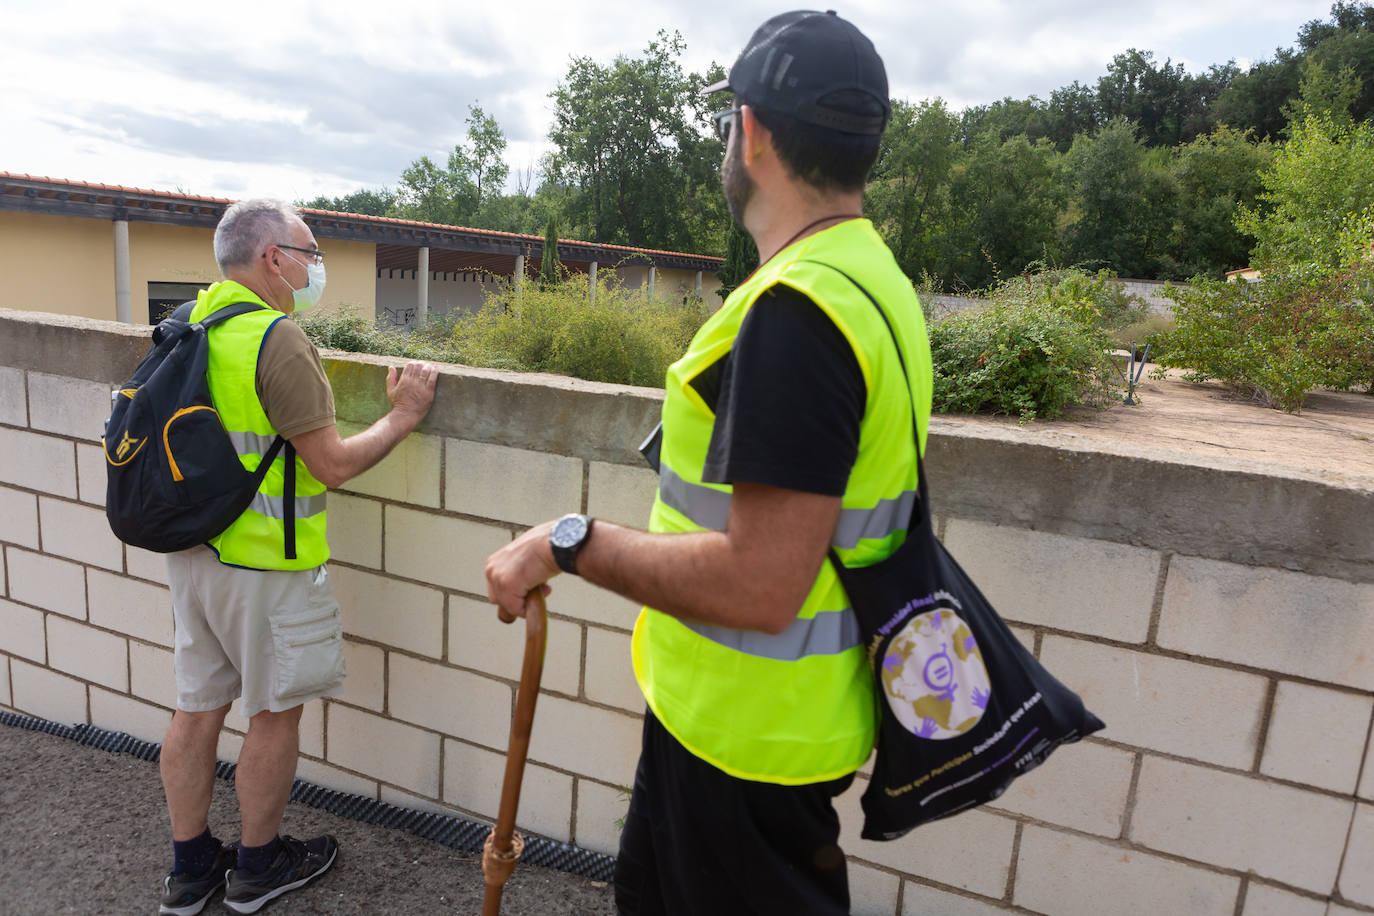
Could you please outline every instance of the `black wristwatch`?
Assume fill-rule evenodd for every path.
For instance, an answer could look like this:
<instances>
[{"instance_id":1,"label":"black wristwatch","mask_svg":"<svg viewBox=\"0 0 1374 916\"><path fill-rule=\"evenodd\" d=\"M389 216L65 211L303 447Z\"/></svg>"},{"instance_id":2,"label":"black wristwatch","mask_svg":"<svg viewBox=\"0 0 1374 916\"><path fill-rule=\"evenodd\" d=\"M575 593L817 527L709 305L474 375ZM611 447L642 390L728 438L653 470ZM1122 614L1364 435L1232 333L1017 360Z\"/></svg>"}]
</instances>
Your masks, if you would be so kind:
<instances>
[{"instance_id":1,"label":"black wristwatch","mask_svg":"<svg viewBox=\"0 0 1374 916\"><path fill-rule=\"evenodd\" d=\"M554 558L559 568L568 573L577 574L575 559L578 553L590 536L594 519L587 515L573 513L566 515L558 519L550 533L549 540Z\"/></svg>"}]
</instances>

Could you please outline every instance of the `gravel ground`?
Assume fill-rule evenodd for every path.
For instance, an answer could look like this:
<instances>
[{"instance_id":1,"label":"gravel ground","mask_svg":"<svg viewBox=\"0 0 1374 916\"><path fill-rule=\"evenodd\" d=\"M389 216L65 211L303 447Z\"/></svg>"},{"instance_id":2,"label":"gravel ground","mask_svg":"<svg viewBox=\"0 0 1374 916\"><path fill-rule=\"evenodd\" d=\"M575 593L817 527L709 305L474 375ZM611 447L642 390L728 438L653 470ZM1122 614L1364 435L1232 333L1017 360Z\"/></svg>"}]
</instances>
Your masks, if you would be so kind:
<instances>
[{"instance_id":1,"label":"gravel ground","mask_svg":"<svg viewBox=\"0 0 1374 916\"><path fill-rule=\"evenodd\" d=\"M156 912L161 880L171 864L170 836L157 763L81 745L69 739L0 724L0 914L123 914ZM262 911L274 914L480 914L484 890L479 854L459 852L401 830L365 824L292 802L283 820L283 832L302 838L328 832L339 838L341 849L336 866L309 887L286 895ZM611 889L604 883L540 867L520 865L506 885L501 912L507 916L598 916L615 913ZM217 779L209 823L226 843L237 837L237 815L232 783ZM204 913L229 913L216 896Z\"/></svg>"}]
</instances>

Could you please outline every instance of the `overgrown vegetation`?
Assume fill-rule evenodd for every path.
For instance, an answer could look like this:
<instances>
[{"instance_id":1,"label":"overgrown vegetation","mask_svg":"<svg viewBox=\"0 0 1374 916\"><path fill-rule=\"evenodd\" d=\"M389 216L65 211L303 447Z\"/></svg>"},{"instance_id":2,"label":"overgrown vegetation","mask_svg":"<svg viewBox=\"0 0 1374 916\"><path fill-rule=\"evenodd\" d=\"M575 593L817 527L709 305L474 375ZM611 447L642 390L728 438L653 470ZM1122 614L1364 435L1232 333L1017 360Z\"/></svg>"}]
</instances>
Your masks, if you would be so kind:
<instances>
[{"instance_id":1,"label":"overgrown vegetation","mask_svg":"<svg viewBox=\"0 0 1374 916\"><path fill-rule=\"evenodd\" d=\"M1070 405L1104 406L1116 397L1120 373L1110 354L1112 330L1144 317L1144 307L1139 301L1125 295L1104 270L1093 275L1078 269L1041 269L1001 283L991 291L988 307L952 314L929 325L934 371L934 409L941 412L989 412L1017 416L1023 421L1061 416Z\"/></svg>"},{"instance_id":2,"label":"overgrown vegetation","mask_svg":"<svg viewBox=\"0 0 1374 916\"><path fill-rule=\"evenodd\" d=\"M679 300L623 286L611 271L600 275L594 303L589 301L586 277L574 276L557 282L506 284L491 292L480 311L435 318L413 331L379 328L376 322L360 315L303 317L300 325L316 345L338 349L520 371L557 373L595 381L655 387L662 385L666 368L683 353L693 334L709 314L707 306L695 296Z\"/></svg>"}]
</instances>

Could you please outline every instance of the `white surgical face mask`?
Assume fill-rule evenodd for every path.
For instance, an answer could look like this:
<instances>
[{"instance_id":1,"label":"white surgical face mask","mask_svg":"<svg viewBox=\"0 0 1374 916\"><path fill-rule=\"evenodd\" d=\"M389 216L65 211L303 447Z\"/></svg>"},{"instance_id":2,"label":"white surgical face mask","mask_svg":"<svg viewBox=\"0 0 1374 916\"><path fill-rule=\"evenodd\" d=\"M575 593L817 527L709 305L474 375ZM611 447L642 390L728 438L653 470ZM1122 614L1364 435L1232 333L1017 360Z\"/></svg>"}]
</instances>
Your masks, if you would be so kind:
<instances>
[{"instance_id":1,"label":"white surgical face mask","mask_svg":"<svg viewBox=\"0 0 1374 916\"><path fill-rule=\"evenodd\" d=\"M324 263L315 263L305 264L291 254L284 255L307 269L307 285L299 289L292 288L294 304L294 312L301 312L317 304L321 298L326 284L326 273ZM283 281L291 288L283 276Z\"/></svg>"}]
</instances>

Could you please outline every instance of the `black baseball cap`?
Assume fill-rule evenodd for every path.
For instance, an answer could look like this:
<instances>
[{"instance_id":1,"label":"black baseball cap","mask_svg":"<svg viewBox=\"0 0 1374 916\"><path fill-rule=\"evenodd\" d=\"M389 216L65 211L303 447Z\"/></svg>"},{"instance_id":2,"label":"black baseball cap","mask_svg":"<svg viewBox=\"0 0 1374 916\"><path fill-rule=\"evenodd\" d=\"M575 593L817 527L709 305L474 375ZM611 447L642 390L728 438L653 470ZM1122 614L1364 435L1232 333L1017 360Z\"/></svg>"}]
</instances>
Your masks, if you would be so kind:
<instances>
[{"instance_id":1,"label":"black baseball cap","mask_svg":"<svg viewBox=\"0 0 1374 916\"><path fill-rule=\"evenodd\" d=\"M850 22L837 16L834 10L823 12L802 10L775 15L757 29L724 80L705 88L707 94L729 89L743 102L812 124L854 134L881 135L890 114L888 86L884 65L871 41ZM849 89L870 95L882 108L880 115L846 109L842 102L826 97Z\"/></svg>"}]
</instances>

